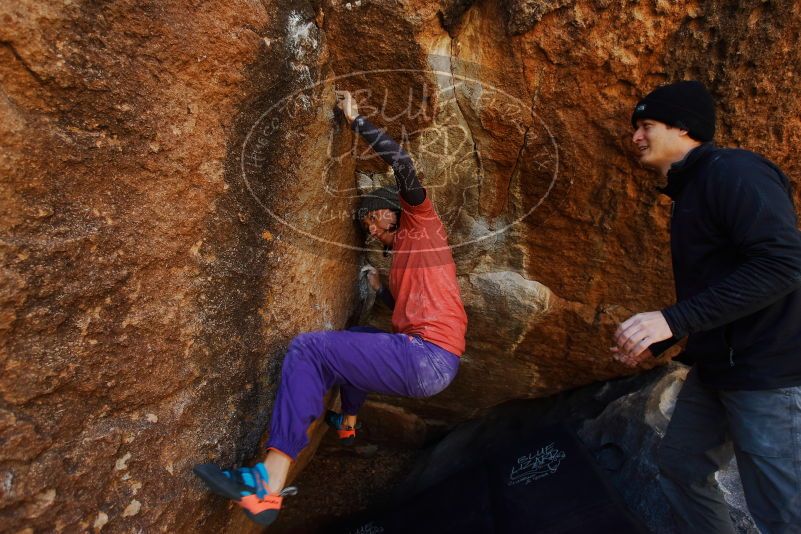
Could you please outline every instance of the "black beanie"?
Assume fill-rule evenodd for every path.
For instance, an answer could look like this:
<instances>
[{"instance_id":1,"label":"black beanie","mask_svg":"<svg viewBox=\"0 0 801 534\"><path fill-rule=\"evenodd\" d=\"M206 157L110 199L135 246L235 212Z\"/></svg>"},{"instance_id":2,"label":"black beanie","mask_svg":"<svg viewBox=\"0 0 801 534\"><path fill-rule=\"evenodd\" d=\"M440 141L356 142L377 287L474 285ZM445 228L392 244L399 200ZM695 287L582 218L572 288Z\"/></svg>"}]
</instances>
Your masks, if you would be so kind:
<instances>
[{"instance_id":1,"label":"black beanie","mask_svg":"<svg viewBox=\"0 0 801 534\"><path fill-rule=\"evenodd\" d=\"M695 81L683 81L659 87L637 103L631 118L632 126L637 129L636 120L651 119L688 131L691 138L704 142L712 141L714 135L716 118L714 101L702 83Z\"/></svg>"},{"instance_id":2,"label":"black beanie","mask_svg":"<svg viewBox=\"0 0 801 534\"><path fill-rule=\"evenodd\" d=\"M359 206L355 215L356 220L360 221L366 216L368 212L380 209L389 209L399 213L401 212L398 191L396 187L383 187L376 190L365 193L359 198Z\"/></svg>"}]
</instances>

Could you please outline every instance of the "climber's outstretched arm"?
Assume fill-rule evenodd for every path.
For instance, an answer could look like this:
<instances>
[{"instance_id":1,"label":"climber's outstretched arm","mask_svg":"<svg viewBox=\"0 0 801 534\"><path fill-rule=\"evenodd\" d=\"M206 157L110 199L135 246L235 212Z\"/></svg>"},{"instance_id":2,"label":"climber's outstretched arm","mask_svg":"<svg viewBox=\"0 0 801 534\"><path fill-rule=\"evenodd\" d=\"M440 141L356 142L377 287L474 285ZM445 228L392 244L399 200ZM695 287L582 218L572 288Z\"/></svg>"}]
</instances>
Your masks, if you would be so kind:
<instances>
[{"instance_id":1,"label":"climber's outstretched arm","mask_svg":"<svg viewBox=\"0 0 801 534\"><path fill-rule=\"evenodd\" d=\"M358 106L348 91L337 91L337 105L343 111L353 130L359 133L370 145L383 160L393 168L399 192L405 201L412 206L420 205L426 199L426 191L419 181L411 157L402 147L384 131L378 128L369 121L365 117L358 115Z\"/></svg>"}]
</instances>

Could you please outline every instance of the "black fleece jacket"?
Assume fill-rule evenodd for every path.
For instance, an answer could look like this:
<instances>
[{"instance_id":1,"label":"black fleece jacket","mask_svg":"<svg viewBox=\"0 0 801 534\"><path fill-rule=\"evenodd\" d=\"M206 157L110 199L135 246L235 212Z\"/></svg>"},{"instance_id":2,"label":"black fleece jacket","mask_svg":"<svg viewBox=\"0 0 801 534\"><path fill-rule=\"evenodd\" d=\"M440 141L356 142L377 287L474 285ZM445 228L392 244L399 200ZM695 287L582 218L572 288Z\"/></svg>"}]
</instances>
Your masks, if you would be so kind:
<instances>
[{"instance_id":1,"label":"black fleece jacket","mask_svg":"<svg viewBox=\"0 0 801 534\"><path fill-rule=\"evenodd\" d=\"M674 335L673 339L652 346L652 352L660 352L673 342L689 335L687 346L680 360L697 365L701 381L711 388L756 390L801 385L801 240L788 179L773 163L747 150L723 149L708 143L694 149L668 172L668 186L662 191L674 200L671 221L671 248L677 298L677 303L662 311Z\"/></svg>"}]
</instances>

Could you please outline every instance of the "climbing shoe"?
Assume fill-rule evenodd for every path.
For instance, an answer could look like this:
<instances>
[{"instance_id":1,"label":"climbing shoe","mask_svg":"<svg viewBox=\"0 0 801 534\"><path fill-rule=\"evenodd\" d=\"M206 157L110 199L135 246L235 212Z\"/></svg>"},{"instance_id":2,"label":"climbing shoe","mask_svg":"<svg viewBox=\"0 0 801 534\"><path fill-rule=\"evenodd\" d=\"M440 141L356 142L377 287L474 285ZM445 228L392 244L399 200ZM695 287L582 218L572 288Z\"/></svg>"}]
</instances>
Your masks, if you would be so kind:
<instances>
[{"instance_id":1,"label":"climbing shoe","mask_svg":"<svg viewBox=\"0 0 801 534\"><path fill-rule=\"evenodd\" d=\"M360 428L360 424L358 423L354 426L348 426L343 424L344 414L328 410L325 417L325 420L328 425L336 430L340 441L344 445L351 445L355 441L356 435L356 431Z\"/></svg>"},{"instance_id":2,"label":"climbing shoe","mask_svg":"<svg viewBox=\"0 0 801 534\"><path fill-rule=\"evenodd\" d=\"M297 494L297 488L293 487L284 488L278 495L270 495L268 487L268 474L263 464L260 463L253 467L243 467L230 470L222 470L214 464L198 464L192 470L205 484L211 492L234 501L242 507L249 519L262 526L270 525L277 517L282 505L283 498L287 496L293 496Z\"/></svg>"}]
</instances>

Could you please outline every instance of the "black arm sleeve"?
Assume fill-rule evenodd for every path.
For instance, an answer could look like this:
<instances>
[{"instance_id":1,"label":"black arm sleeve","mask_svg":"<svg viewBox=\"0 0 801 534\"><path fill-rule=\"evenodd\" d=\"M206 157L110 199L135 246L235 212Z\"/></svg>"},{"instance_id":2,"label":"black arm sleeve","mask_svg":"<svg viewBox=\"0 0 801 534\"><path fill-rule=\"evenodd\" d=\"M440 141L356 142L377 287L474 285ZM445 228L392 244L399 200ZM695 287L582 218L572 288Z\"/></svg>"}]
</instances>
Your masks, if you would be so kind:
<instances>
[{"instance_id":1,"label":"black arm sleeve","mask_svg":"<svg viewBox=\"0 0 801 534\"><path fill-rule=\"evenodd\" d=\"M399 191L403 198L409 205L416 206L422 203L426 197L426 192L417 177L411 157L385 132L375 126L362 116L358 116L351 125L352 129L361 135L382 160L393 168L394 173Z\"/></svg>"},{"instance_id":2,"label":"black arm sleeve","mask_svg":"<svg viewBox=\"0 0 801 534\"><path fill-rule=\"evenodd\" d=\"M394 298L390 292L386 287L382 286L377 292L377 295L381 300L390 310L394 310L395 302Z\"/></svg>"},{"instance_id":3,"label":"black arm sleeve","mask_svg":"<svg viewBox=\"0 0 801 534\"><path fill-rule=\"evenodd\" d=\"M791 199L786 188L776 174L766 166L760 169L749 169L749 176L726 165L711 178L708 192L710 215L718 221L721 227L728 230L729 238L743 260L735 270L721 281L698 294L663 310L663 314L675 337L682 337L687 334L712 329L753 313L767 306L801 286L801 240Z\"/></svg>"},{"instance_id":4,"label":"black arm sleeve","mask_svg":"<svg viewBox=\"0 0 801 534\"><path fill-rule=\"evenodd\" d=\"M651 352L653 357L658 357L681 340L681 339L674 336L670 338L653 344L648 347Z\"/></svg>"}]
</instances>

